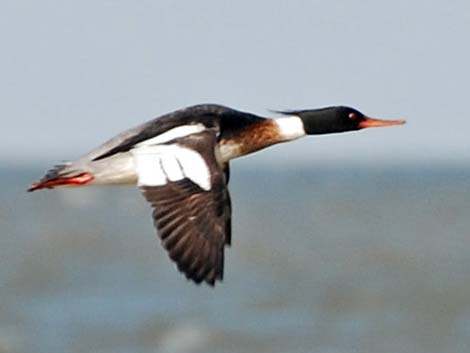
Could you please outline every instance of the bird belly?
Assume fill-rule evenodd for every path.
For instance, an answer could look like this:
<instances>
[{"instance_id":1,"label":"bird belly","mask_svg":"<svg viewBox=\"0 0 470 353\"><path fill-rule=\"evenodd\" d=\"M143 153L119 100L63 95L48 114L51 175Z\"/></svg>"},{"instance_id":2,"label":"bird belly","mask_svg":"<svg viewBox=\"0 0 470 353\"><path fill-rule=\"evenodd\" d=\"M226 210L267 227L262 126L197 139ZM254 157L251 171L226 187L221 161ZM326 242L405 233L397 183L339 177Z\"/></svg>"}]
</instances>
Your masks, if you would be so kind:
<instances>
[{"instance_id":1,"label":"bird belly","mask_svg":"<svg viewBox=\"0 0 470 353\"><path fill-rule=\"evenodd\" d=\"M95 178L89 185L102 185L107 184L112 185L135 184L137 183L137 175L135 163L133 156L128 152L121 153L96 161L90 162L88 168Z\"/></svg>"}]
</instances>

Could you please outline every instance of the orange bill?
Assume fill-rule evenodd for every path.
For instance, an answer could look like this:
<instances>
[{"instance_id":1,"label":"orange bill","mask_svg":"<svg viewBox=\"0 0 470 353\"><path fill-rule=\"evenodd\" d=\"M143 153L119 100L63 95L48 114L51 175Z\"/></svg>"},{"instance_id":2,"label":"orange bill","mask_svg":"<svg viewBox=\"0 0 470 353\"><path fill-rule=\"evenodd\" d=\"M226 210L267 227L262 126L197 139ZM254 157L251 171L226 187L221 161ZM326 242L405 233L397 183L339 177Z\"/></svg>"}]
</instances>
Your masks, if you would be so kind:
<instances>
[{"instance_id":1,"label":"orange bill","mask_svg":"<svg viewBox=\"0 0 470 353\"><path fill-rule=\"evenodd\" d=\"M402 125L406 123L406 121L404 120L387 120L377 119L366 117L363 120L359 122L359 126L360 128L381 127L391 126Z\"/></svg>"}]
</instances>

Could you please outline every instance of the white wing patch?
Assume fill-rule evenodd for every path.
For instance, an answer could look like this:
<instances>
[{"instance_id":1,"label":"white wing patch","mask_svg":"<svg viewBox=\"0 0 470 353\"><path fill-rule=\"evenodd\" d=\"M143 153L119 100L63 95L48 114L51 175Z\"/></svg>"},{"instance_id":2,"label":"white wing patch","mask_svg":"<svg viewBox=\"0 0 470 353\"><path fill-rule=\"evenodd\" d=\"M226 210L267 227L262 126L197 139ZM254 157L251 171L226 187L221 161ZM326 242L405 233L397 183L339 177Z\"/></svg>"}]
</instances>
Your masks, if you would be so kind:
<instances>
[{"instance_id":1,"label":"white wing patch","mask_svg":"<svg viewBox=\"0 0 470 353\"><path fill-rule=\"evenodd\" d=\"M136 168L138 179L138 185L143 186L162 186L166 184L170 181L176 181L188 178L193 182L203 189L207 191L211 189L211 178L209 169L205 161L200 154L191 149L176 144L172 145L163 145L149 146L141 145L131 151L136 162Z\"/></svg>"},{"instance_id":2,"label":"white wing patch","mask_svg":"<svg viewBox=\"0 0 470 353\"><path fill-rule=\"evenodd\" d=\"M160 158L161 167L162 167L164 172L169 180L171 181L175 181L183 179L185 176L182 169L181 170L181 165L174 155L161 155Z\"/></svg>"},{"instance_id":3,"label":"white wing patch","mask_svg":"<svg viewBox=\"0 0 470 353\"><path fill-rule=\"evenodd\" d=\"M136 147L149 146L158 144L165 143L174 139L182 137L201 132L207 128L202 124L194 124L192 125L186 125L177 127L169 130L161 134L137 144Z\"/></svg>"}]
</instances>

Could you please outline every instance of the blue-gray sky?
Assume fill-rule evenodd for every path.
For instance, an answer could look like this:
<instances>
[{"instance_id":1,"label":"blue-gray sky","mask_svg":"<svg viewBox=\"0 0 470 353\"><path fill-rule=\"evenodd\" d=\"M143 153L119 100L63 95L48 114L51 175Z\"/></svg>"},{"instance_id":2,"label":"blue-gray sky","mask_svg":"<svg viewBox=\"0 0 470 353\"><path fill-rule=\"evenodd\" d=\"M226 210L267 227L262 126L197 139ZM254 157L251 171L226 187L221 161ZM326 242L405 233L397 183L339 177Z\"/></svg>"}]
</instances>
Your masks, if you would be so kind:
<instances>
[{"instance_id":1,"label":"blue-gray sky","mask_svg":"<svg viewBox=\"0 0 470 353\"><path fill-rule=\"evenodd\" d=\"M308 162L321 159L375 162L401 160L424 163L442 160L459 163L470 162L469 62L470 2L466 1L334 1L135 1L68 1L46 0L39 1L3 0L0 12L0 74L2 138L0 142L0 160L9 161L54 163L60 160L77 157L118 132L166 112L196 103L214 102L265 115L268 109L311 108L337 104L351 105L372 116L388 118L407 118L407 126L325 137L308 139L265 153L256 160L297 159Z\"/></svg>"}]
</instances>

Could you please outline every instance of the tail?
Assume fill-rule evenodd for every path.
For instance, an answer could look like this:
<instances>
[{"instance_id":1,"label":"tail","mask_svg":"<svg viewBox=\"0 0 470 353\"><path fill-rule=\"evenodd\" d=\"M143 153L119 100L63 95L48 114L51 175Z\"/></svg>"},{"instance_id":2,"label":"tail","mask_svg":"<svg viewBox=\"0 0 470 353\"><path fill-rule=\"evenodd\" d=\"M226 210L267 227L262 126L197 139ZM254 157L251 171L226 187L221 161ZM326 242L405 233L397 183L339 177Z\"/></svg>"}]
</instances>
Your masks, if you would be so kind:
<instances>
[{"instance_id":1,"label":"tail","mask_svg":"<svg viewBox=\"0 0 470 353\"><path fill-rule=\"evenodd\" d=\"M27 191L30 192L37 190L48 188L49 189L53 188L57 186L78 186L82 185L87 184L93 180L94 176L88 172L78 171L70 167L70 163L56 166L47 172L45 176L37 183L33 183Z\"/></svg>"}]
</instances>

